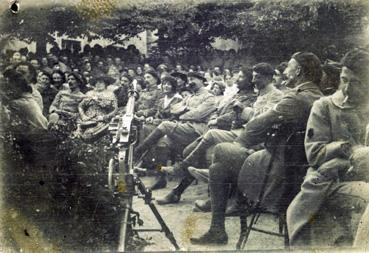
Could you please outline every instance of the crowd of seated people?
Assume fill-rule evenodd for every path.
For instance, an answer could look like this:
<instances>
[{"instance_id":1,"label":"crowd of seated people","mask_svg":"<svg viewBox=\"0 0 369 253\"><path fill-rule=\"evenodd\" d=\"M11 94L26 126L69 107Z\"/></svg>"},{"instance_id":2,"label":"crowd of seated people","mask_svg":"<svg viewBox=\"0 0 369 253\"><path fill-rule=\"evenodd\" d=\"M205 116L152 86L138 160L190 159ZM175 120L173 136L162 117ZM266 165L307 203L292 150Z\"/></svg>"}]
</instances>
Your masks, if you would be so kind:
<instances>
[{"instance_id":1,"label":"crowd of seated people","mask_svg":"<svg viewBox=\"0 0 369 253\"><path fill-rule=\"evenodd\" d=\"M202 237L190 239L193 244L224 244L229 241L225 228L225 216L242 211L239 199L253 204L263 190L262 202L266 209L286 212L291 245L335 245L352 243L356 236L355 245L359 245L367 230L362 226L355 235L361 217L364 225L369 221L367 207L369 189L363 163L367 150L369 76L366 68L369 63L369 53L360 49L351 50L338 62L327 61L324 65L314 53L297 51L289 60L275 65L265 62L248 65L232 65L229 58L221 66L209 67L162 62L151 64L136 53L127 54L126 59L113 54L100 54L89 52L82 55L59 51L54 48L48 55L39 57L25 51L15 52L1 66L1 116L4 120L5 131L11 138L7 145L18 154L27 169L21 180L30 180L30 186L40 183L38 179L27 178L28 174L40 175L48 171L51 186L50 193L43 197L43 201L62 200L82 217L84 212L96 212L94 196L102 195L100 216L119 217L118 199L108 193L104 182L95 175L105 173L110 153L108 126L114 115L124 115L129 89L135 85L139 95L135 105L135 121L140 127L139 143L135 148L134 159L142 167L156 171L157 179L149 188L155 190L167 187L167 174L177 175L180 183L167 194L156 200L161 205L178 203L187 188L200 176L205 178L209 185L209 200L195 202L196 210L211 213L211 227ZM286 144L290 135L297 132L305 133L303 152L295 157L288 153L291 149ZM104 228L106 240L117 234L116 229L108 225ZM270 174L264 190L259 189L265 173ZM36 198L42 193L31 187L29 194ZM293 189L287 185L291 173L295 176ZM338 228L335 234L330 233L332 225ZM270 138L272 131L278 132L275 139ZM295 166L304 167L292 172ZM326 237L319 236L327 229ZM308 161L301 166L301 159ZM51 158L52 164L44 163ZM78 205L83 205L83 213Z\"/></svg>"}]
</instances>

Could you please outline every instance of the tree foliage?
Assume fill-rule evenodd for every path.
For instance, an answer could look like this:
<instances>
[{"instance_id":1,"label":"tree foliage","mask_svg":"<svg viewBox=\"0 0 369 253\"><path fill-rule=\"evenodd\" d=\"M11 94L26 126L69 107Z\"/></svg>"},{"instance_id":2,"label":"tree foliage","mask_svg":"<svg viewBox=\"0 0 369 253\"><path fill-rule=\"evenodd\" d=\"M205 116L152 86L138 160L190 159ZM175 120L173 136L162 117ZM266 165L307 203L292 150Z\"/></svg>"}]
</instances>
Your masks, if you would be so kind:
<instances>
[{"instance_id":1,"label":"tree foliage","mask_svg":"<svg viewBox=\"0 0 369 253\"><path fill-rule=\"evenodd\" d=\"M80 35L88 36L90 39L97 35L118 42L122 39L121 35L134 36L145 30L158 31L158 48L161 53L172 48L183 48L193 51L203 50L210 47L211 42L217 37L237 39L247 51L261 58L284 57L298 50L309 50L317 52L328 45L336 44L343 49L355 45L355 39L368 24L368 9L365 1L355 0L350 1L322 0L277 0L273 1L261 0L229 1L184 1L180 3L176 1L165 1L148 3L140 5L120 5L114 0L106 0L101 12L97 12L97 5L85 5L69 6L57 6L51 5L44 8L27 8L18 15L12 15L8 12L3 14L0 28L3 34L9 34L27 41L51 41L49 34L56 32L73 37Z\"/></svg>"}]
</instances>

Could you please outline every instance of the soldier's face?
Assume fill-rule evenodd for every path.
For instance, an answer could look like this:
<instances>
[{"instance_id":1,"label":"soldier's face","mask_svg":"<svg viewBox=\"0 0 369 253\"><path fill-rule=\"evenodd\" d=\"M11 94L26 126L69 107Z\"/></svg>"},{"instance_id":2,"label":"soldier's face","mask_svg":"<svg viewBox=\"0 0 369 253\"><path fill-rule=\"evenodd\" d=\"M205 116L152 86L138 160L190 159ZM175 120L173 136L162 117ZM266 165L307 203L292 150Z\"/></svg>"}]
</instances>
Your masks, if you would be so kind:
<instances>
[{"instance_id":1,"label":"soldier's face","mask_svg":"<svg viewBox=\"0 0 369 253\"><path fill-rule=\"evenodd\" d=\"M340 79L342 90L345 96L347 96L347 101L350 103L355 104L359 104L368 100L368 97L369 87L368 83L363 80L362 80L352 71L346 67L343 67L341 71L340 78Z\"/></svg>"},{"instance_id":2,"label":"soldier's face","mask_svg":"<svg viewBox=\"0 0 369 253\"><path fill-rule=\"evenodd\" d=\"M203 85L203 83L200 79L192 77L189 77L189 85L190 89L194 92L198 91Z\"/></svg>"},{"instance_id":3,"label":"soldier's face","mask_svg":"<svg viewBox=\"0 0 369 253\"><path fill-rule=\"evenodd\" d=\"M300 74L301 68L299 64L296 60L292 58L288 63L287 67L286 68L283 73L287 78L289 82L294 81L295 81L299 74Z\"/></svg>"},{"instance_id":4,"label":"soldier's face","mask_svg":"<svg viewBox=\"0 0 369 253\"><path fill-rule=\"evenodd\" d=\"M157 81L156 80L153 76L149 74L145 74L144 77L146 82L151 86L153 86L157 84Z\"/></svg>"},{"instance_id":5,"label":"soldier's face","mask_svg":"<svg viewBox=\"0 0 369 253\"><path fill-rule=\"evenodd\" d=\"M263 89L267 86L270 81L267 77L267 76L261 74L254 71L253 72L253 77L252 82L259 91Z\"/></svg>"},{"instance_id":6,"label":"soldier's face","mask_svg":"<svg viewBox=\"0 0 369 253\"><path fill-rule=\"evenodd\" d=\"M128 78L123 76L120 81L121 86L128 86L130 82Z\"/></svg>"}]
</instances>

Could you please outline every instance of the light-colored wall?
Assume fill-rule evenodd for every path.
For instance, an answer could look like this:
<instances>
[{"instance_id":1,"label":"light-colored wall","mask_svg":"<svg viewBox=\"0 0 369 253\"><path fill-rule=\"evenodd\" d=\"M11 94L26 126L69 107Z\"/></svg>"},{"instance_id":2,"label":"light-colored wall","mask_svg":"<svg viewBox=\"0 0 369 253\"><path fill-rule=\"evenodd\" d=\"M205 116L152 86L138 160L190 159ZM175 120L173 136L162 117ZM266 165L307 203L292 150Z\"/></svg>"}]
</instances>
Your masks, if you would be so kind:
<instances>
[{"instance_id":1,"label":"light-colored wall","mask_svg":"<svg viewBox=\"0 0 369 253\"><path fill-rule=\"evenodd\" d=\"M123 47L127 48L128 45L135 45L138 50L143 54L147 55L147 35L146 30L136 36L128 38L124 42L114 45L118 47ZM88 44L92 47L96 44L99 44L104 47L108 46L114 43L114 41L105 39L96 39L89 42L86 38L80 37L74 38L70 38L64 35L62 36L57 36L55 33L50 36L54 37L55 41L61 49L63 39L68 39L75 40L81 42L81 48ZM29 43L16 39L12 39L2 48L2 52L8 49L17 50L22 48L27 47L30 52L36 52L36 43L34 42ZM52 45L48 43L46 48L48 52L52 46ZM124 38L124 36L121 37Z\"/></svg>"}]
</instances>

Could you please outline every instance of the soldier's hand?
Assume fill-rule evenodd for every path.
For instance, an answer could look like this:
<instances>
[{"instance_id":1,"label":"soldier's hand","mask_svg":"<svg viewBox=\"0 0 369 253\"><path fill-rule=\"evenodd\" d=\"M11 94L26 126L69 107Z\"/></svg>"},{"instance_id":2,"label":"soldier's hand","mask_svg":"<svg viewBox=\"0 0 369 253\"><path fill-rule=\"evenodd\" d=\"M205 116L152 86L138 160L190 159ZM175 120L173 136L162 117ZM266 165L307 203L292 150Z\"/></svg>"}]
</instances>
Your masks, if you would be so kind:
<instances>
[{"instance_id":1,"label":"soldier's hand","mask_svg":"<svg viewBox=\"0 0 369 253\"><path fill-rule=\"evenodd\" d=\"M216 126L217 124L217 119L213 119L208 122L208 127Z\"/></svg>"}]
</instances>

